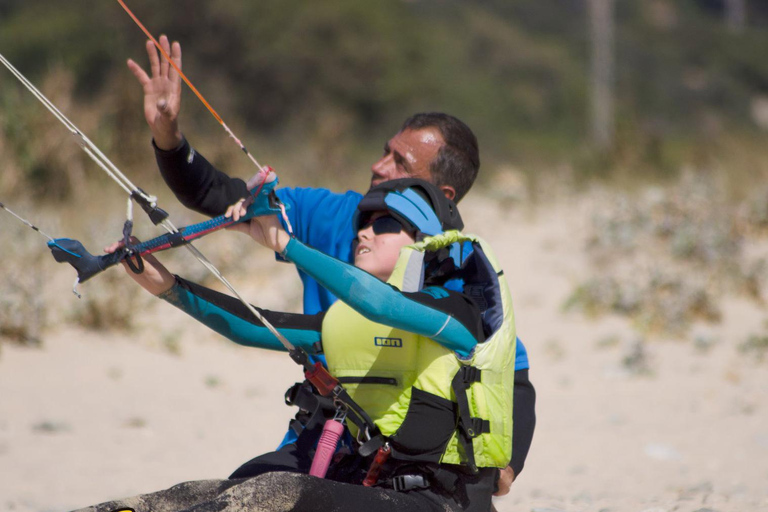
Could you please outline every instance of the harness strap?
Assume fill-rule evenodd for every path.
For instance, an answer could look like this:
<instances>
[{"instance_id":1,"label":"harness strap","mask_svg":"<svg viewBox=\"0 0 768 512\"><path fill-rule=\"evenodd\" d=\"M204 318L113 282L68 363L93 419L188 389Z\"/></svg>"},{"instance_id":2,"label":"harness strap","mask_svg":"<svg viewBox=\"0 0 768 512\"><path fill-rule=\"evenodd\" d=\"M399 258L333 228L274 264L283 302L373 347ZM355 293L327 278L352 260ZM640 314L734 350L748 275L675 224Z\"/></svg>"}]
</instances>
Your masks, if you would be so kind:
<instances>
[{"instance_id":1,"label":"harness strap","mask_svg":"<svg viewBox=\"0 0 768 512\"><path fill-rule=\"evenodd\" d=\"M305 411L314 411L318 405L318 401L320 397L312 392L310 385L308 381L299 383L299 381L285 391L285 404L291 406L296 406Z\"/></svg>"},{"instance_id":2,"label":"harness strap","mask_svg":"<svg viewBox=\"0 0 768 512\"><path fill-rule=\"evenodd\" d=\"M350 420L357 426L361 434L369 438L360 448L361 455L366 456L371 454L373 450L366 454L370 442L378 438L382 441L375 449L383 443L383 439L379 430L374 422L364 409L351 398L345 388L340 383L333 392L333 396L348 407L350 414L346 418Z\"/></svg>"},{"instance_id":3,"label":"harness strap","mask_svg":"<svg viewBox=\"0 0 768 512\"><path fill-rule=\"evenodd\" d=\"M434 482L446 492L453 495L455 494L459 483L459 477L457 473L438 468L433 470L431 475Z\"/></svg>"},{"instance_id":4,"label":"harness strap","mask_svg":"<svg viewBox=\"0 0 768 512\"><path fill-rule=\"evenodd\" d=\"M307 352L299 347L292 347L289 351L290 357L298 364L304 368L305 377L314 387L320 395L330 399L335 403L339 402L345 406L348 412L347 419L353 422L359 429L361 434L365 436L366 440L371 440L380 435L380 431L371 418L360 405L354 401L340 382L319 362L312 363Z\"/></svg>"},{"instance_id":5,"label":"harness strap","mask_svg":"<svg viewBox=\"0 0 768 512\"><path fill-rule=\"evenodd\" d=\"M452 380L451 385L456 397L459 412L458 433L459 448L463 458L466 459L469 470L475 475L478 471L474 456L473 439L481 434L490 432L490 421L480 418L472 417L468 400L467 391L472 383L481 381L482 370L472 366L462 366Z\"/></svg>"},{"instance_id":6,"label":"harness strap","mask_svg":"<svg viewBox=\"0 0 768 512\"><path fill-rule=\"evenodd\" d=\"M297 383L286 391L285 400L287 405L295 405L299 407L300 411L295 418L291 420L290 427L297 435L296 445L301 452L312 453L321 434L325 421L333 417L337 409L331 400L313 393L310 384L306 381L302 383Z\"/></svg>"}]
</instances>

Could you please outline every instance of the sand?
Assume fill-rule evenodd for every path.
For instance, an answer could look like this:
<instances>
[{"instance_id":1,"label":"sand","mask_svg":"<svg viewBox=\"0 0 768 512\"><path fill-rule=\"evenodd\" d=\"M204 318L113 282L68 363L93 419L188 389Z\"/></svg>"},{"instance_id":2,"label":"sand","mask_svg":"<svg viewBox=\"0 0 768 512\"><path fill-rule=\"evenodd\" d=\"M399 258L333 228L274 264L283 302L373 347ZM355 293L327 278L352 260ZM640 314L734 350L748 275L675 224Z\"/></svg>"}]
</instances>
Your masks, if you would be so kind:
<instances>
[{"instance_id":1,"label":"sand","mask_svg":"<svg viewBox=\"0 0 768 512\"><path fill-rule=\"evenodd\" d=\"M493 202L470 197L462 204L467 226L493 242L513 291L518 330L530 353L532 382L536 385L538 424L526 466L509 495L494 501L499 512L731 512L768 511L768 364L741 354L736 347L751 333L764 331L765 310L747 299L732 297L725 300L721 323L695 326L681 340L654 336L643 344L641 364L624 364L639 337L628 320L611 315L592 320L577 312L564 313L561 305L590 268L583 245L592 204L585 198L560 199L545 208L503 208ZM45 331L42 349L3 343L0 352L0 510L19 512L60 511L167 487L183 481L225 477L248 458L276 447L293 412L283 405L283 391L299 377L299 371L286 355L237 346L188 321L186 317L161 301L150 301L135 332L96 332L71 324L52 325ZM257 305L274 300L275 293L296 297L299 278L260 252L264 273L277 275L271 288L248 289L247 297ZM74 300L65 285L56 291L61 302Z\"/></svg>"}]
</instances>

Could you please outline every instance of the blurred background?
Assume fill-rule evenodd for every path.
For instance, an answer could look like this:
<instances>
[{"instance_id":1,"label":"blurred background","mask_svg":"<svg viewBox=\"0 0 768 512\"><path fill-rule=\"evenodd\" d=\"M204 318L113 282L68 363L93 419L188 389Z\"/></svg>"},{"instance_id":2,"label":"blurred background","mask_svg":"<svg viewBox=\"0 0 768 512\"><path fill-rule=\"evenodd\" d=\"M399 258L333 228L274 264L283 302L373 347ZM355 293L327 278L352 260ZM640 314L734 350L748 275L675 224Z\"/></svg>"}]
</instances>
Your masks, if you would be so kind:
<instances>
[{"instance_id":1,"label":"blurred background","mask_svg":"<svg viewBox=\"0 0 768 512\"><path fill-rule=\"evenodd\" d=\"M183 44L185 72L229 124L235 125L254 154L271 163L289 167L295 181L325 183L334 179L343 184L369 163L409 113L434 110L451 112L474 128L481 143L485 181L500 167L513 166L528 174L573 172L580 180L595 176L609 179L621 175L668 179L685 166L726 169L745 178L765 170L763 139L768 128L768 4L758 0L651 0L640 2L601 0L487 0L479 1L421 0L366 3L349 0L320 3L307 0L244 2L239 0L131 1L130 6L156 36L163 33ZM4 55L66 110L107 154L133 173L155 174L145 163L147 136L140 110L140 90L124 64L128 57L145 64L142 33L114 1L3 0L0 4L0 45ZM71 155L43 141L61 131L8 73L2 79L3 190L66 199L92 170L74 171ZM218 126L187 90L182 121L186 132L226 165L240 165L240 157L225 143Z\"/></svg>"},{"instance_id":2,"label":"blurred background","mask_svg":"<svg viewBox=\"0 0 768 512\"><path fill-rule=\"evenodd\" d=\"M540 393L540 423L527 476L510 498L523 509L620 511L768 510L768 446L765 363L768 359L768 263L768 2L761 0L393 0L388 2L288 0L129 0L128 5L156 37L163 33L182 44L184 72L260 162L275 167L283 185L366 190L371 166L406 117L418 111L446 111L465 121L479 138L482 164L479 180L461 208L468 226L492 242L510 280L519 326L537 373L531 376ZM72 404L35 410L28 370L49 368L39 383L57 374L51 368L91 337L110 340L117 354L144 344L170 357L196 358L192 339L212 339L144 296L117 270L86 283L82 301L68 295L75 272L53 263L41 237L0 211L0 234L4 247L0 286L0 462L11 472L24 465L29 497L58 479L55 461L12 451L13 444L36 446L43 435L62 433L48 451L92 450L93 436L69 445L66 437L89 431L68 415ZM159 178L142 109L142 90L124 63L129 57L146 66L145 37L115 1L99 0L0 0L0 52L37 86L137 185L157 195L178 226L202 220L176 202ZM8 71L0 67L0 201L53 236L78 238L93 252L120 237L126 197L79 148L75 140ZM260 306L298 311L301 290L292 268L283 265L266 275L243 263L254 248L215 234L198 246ZM53 510L51 503L86 504L97 486L106 497L160 488L157 474L172 475L165 485L201 475L183 472L206 464L191 460L168 472L184 442L162 460L136 487L109 487L112 482L60 485L46 498L9 497L9 510ZM223 171L247 179L255 170L185 85L180 126L193 145ZM148 466L178 433L162 431L163 420L138 412L116 427L117 432L155 432L156 447L135 469ZM192 280L213 284L181 250L163 256ZM202 369L192 377L205 393L237 386ZM98 359L105 390L129 372L121 363ZM100 460L81 469L91 482L116 469ZM24 388L15 408L3 409L3 386ZM137 210L136 232L141 238L158 234ZM236 452L209 476L221 476L243 456ZM613 491L629 497L629 504L598 498ZM44 348L36 357L20 351L19 344ZM63 375L40 393L53 393L68 377ZM254 383L242 383L249 401ZM24 422L12 416L28 407ZM676 505L658 505L667 494ZM611 459L610 449L628 451ZM65 487L83 491L74 498Z\"/></svg>"},{"instance_id":3,"label":"blurred background","mask_svg":"<svg viewBox=\"0 0 768 512\"><path fill-rule=\"evenodd\" d=\"M615 249L617 235L637 246L637 228L665 241L678 240L677 260L697 253L704 264L724 260L731 271L740 238L768 226L768 189L763 181L768 171L768 3L756 0L652 0L637 2L606 0L488 0L471 2L428 0L363 3L354 0L304 1L187 0L183 3L134 0L129 5L154 35L166 34L182 43L185 72L257 158L279 170L284 184L365 190L370 167L405 118L418 111L447 111L467 122L479 137L483 165L476 189L504 204L541 204L561 193L577 193L597 184L631 194L650 186L671 186L686 176L687 188L668 198L665 211L638 228L638 219L624 211L624 221L609 210L597 236ZM159 196L184 222L199 220L176 206L158 177L143 116L141 89L124 64L129 57L145 65L144 36L115 1L1 0L0 5L0 50L137 184ZM7 206L28 214L53 236L68 236L103 245L118 237L123 207L114 208L121 194L36 99L4 69L0 72L0 149L3 159L0 194ZM254 171L207 110L185 87L180 126L198 150L231 175L247 177ZM0 334L37 338L28 326L45 325L44 314L20 317L15 297L0 312ZM9 272L5 286L32 297L35 283L19 284L27 272ZM41 258L37 239L15 259L27 265ZM701 187L699 206L673 204L676 198L692 198L691 186ZM25 227L4 214L2 228L16 232ZM643 213L650 205L630 205ZM744 220L736 225L723 217Z\"/></svg>"}]
</instances>

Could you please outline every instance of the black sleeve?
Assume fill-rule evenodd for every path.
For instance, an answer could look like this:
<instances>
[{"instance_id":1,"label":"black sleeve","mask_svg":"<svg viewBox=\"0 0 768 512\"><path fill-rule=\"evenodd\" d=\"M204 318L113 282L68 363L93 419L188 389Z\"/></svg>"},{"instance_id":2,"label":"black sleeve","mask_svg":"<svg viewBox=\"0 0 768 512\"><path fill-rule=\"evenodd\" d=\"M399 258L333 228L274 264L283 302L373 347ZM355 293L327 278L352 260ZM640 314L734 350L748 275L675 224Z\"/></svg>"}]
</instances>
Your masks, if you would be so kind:
<instances>
[{"instance_id":1,"label":"black sleeve","mask_svg":"<svg viewBox=\"0 0 768 512\"><path fill-rule=\"evenodd\" d=\"M408 292L402 293L405 297L451 316L457 320L474 336L478 343L482 343L486 339L483 328L481 312L476 303L468 296L462 293L440 287L429 287L417 292Z\"/></svg>"},{"instance_id":2,"label":"black sleeve","mask_svg":"<svg viewBox=\"0 0 768 512\"><path fill-rule=\"evenodd\" d=\"M200 154L193 149L185 138L175 150L165 151L158 148L153 144L157 163L164 181L182 204L192 210L213 217L225 213L227 207L249 195L246 184L243 180L231 177L215 168Z\"/></svg>"}]
</instances>

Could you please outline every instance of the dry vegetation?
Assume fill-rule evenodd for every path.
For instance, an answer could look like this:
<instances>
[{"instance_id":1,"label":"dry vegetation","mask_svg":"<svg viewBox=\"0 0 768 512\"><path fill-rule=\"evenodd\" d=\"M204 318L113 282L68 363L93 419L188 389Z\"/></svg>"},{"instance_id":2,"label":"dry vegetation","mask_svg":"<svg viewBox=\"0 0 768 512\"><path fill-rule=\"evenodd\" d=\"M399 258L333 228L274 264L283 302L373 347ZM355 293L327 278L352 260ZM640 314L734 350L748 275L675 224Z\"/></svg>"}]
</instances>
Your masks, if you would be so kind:
<instances>
[{"instance_id":1,"label":"dry vegetation","mask_svg":"<svg viewBox=\"0 0 768 512\"><path fill-rule=\"evenodd\" d=\"M0 337L27 344L40 344L42 333L46 318L46 310L42 293L47 280L43 262L44 254L41 250L44 239L28 237L22 224L14 226L5 218L6 222L0 222L3 236L7 238L3 267L3 271L0 275Z\"/></svg>"},{"instance_id":2,"label":"dry vegetation","mask_svg":"<svg viewBox=\"0 0 768 512\"><path fill-rule=\"evenodd\" d=\"M579 310L591 315L613 313L630 318L641 333L653 333L677 337L684 336L695 322L720 322L722 301L728 296L741 296L761 304L766 297L766 260L756 249L766 238L766 191L758 189L737 201L727 196L727 176L688 172L676 183L663 187L644 188L643 192L632 194L603 191L596 203L604 206L592 217L590 231L586 236L585 250L595 270L579 284L565 303L565 310Z\"/></svg>"}]
</instances>

